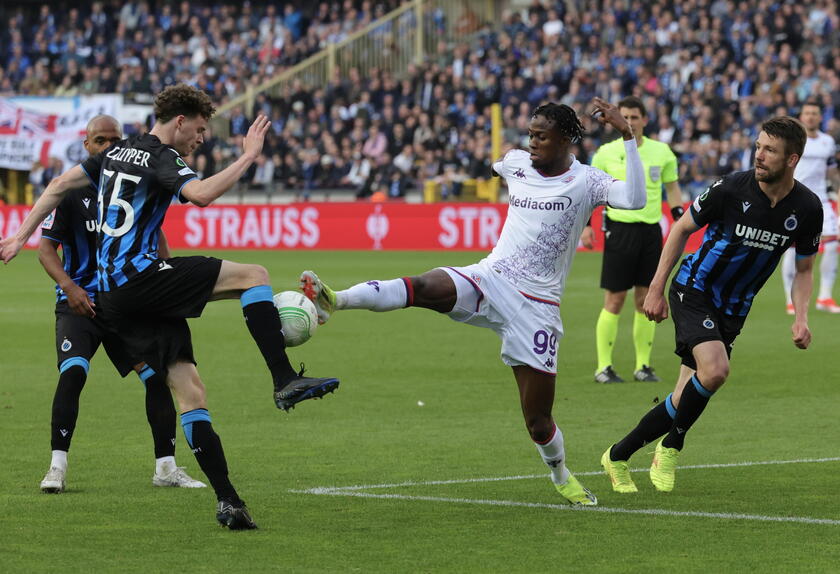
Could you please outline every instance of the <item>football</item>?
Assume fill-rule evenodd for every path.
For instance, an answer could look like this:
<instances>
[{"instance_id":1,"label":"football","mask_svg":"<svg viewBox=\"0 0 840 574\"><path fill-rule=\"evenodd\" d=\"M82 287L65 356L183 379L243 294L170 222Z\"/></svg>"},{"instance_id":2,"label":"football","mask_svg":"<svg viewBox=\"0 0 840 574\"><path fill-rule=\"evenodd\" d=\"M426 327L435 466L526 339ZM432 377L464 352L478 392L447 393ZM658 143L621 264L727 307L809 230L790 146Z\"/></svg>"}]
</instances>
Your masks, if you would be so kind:
<instances>
[{"instance_id":1,"label":"football","mask_svg":"<svg viewBox=\"0 0 840 574\"><path fill-rule=\"evenodd\" d=\"M293 347L301 345L310 339L318 326L316 306L300 292L292 291L284 291L274 295L273 300L281 319L282 329L287 347Z\"/></svg>"}]
</instances>

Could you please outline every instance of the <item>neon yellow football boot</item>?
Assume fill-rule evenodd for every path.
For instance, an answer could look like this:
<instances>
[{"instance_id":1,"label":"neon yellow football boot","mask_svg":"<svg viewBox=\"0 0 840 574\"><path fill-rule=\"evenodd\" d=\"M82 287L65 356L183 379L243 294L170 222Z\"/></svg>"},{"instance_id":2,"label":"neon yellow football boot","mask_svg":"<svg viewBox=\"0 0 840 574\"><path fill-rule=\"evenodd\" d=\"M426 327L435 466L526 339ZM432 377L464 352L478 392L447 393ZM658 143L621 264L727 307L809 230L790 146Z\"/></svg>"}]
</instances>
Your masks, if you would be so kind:
<instances>
[{"instance_id":1,"label":"neon yellow football boot","mask_svg":"<svg viewBox=\"0 0 840 574\"><path fill-rule=\"evenodd\" d=\"M604 453L601 458L601 464L605 472L610 479L614 491L620 493L632 493L639 492L630 474L627 461L611 461L610 456L611 446Z\"/></svg>"},{"instance_id":2,"label":"neon yellow football boot","mask_svg":"<svg viewBox=\"0 0 840 574\"><path fill-rule=\"evenodd\" d=\"M555 484L556 490L572 505L592 506L597 505L597 499L595 495L590 492L587 488L583 487L577 479L570 473L565 484Z\"/></svg>"},{"instance_id":3,"label":"neon yellow football boot","mask_svg":"<svg viewBox=\"0 0 840 574\"><path fill-rule=\"evenodd\" d=\"M680 451L674 448L663 447L661 440L656 446L652 463L650 470L650 479L656 489L662 492L672 492L675 482L675 472Z\"/></svg>"}]
</instances>

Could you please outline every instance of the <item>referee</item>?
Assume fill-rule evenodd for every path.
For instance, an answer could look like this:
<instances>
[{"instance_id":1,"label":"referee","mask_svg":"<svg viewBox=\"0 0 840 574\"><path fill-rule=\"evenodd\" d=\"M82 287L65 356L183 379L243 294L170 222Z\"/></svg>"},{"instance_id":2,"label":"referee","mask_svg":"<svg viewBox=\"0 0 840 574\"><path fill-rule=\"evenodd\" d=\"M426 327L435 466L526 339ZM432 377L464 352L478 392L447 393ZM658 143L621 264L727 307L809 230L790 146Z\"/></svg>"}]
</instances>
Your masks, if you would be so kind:
<instances>
[{"instance_id":1,"label":"referee","mask_svg":"<svg viewBox=\"0 0 840 574\"><path fill-rule=\"evenodd\" d=\"M683 213L682 196L678 181L678 169L676 157L668 145L645 137L643 132L648 120L644 105L640 98L629 96L618 103L619 110L633 130L645 171L647 191L647 204L642 210L625 210L607 207L604 218L605 243L600 287L605 289L604 307L601 312L596 327L596 337L598 361L595 381L601 383L619 383L625 381L613 369L612 353L618 330L619 318L628 290L634 288L635 311L633 334L636 357L634 377L637 381L656 382L660 380L650 365L650 358L656 324L646 318L643 311L643 303L658 263L662 248L662 234L659 224L661 217L662 187L664 183L672 216L675 222ZM624 181L626 165L624 148L620 138L600 147L593 158L592 165ZM584 238L593 232L589 226L584 232Z\"/></svg>"}]
</instances>

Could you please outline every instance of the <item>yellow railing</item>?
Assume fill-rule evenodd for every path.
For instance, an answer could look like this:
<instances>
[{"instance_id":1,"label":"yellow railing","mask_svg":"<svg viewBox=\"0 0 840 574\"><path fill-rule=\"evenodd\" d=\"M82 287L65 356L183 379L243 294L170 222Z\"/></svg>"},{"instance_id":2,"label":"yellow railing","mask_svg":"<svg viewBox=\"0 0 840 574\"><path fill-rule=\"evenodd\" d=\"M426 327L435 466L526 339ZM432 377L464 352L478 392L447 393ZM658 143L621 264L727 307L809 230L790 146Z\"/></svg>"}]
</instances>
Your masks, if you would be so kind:
<instances>
[{"instance_id":1,"label":"yellow railing","mask_svg":"<svg viewBox=\"0 0 840 574\"><path fill-rule=\"evenodd\" d=\"M429 56L437 53L439 46L448 51L452 42L466 40L486 23L495 23L495 0L410 0L390 13L337 43L331 43L325 49L259 85L247 87L246 91L220 106L211 124L214 134L222 138L229 137L228 111L241 105L248 117L252 116L255 99L261 92L275 97L289 93L293 85L312 89L326 86L330 80L346 77L354 67L362 78L373 69L386 70L398 78L406 72L411 64L422 64Z\"/></svg>"}]
</instances>

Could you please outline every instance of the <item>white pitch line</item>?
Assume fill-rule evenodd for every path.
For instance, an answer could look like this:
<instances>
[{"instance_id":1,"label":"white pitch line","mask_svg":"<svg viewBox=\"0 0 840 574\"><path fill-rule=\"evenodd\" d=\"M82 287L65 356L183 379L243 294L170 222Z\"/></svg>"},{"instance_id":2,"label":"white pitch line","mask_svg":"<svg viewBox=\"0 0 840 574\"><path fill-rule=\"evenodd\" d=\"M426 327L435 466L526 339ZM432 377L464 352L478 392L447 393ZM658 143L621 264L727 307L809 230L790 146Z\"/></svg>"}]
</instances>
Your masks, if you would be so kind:
<instances>
[{"instance_id":1,"label":"white pitch line","mask_svg":"<svg viewBox=\"0 0 840 574\"><path fill-rule=\"evenodd\" d=\"M480 483L545 478L548 474L534 474L497 477L490 477L424 481L408 481L397 483L389 483L365 485L318 487L301 490L291 490L296 493L325 494L329 491L340 492L349 492L362 490L422 486ZM713 469L770 465L798 464L836 462L840 461L840 457L828 457L824 458L810 458L787 460L776 460L694 465L679 466L679 470L700 469ZM602 470L595 471L573 472L577 476L589 476L603 474ZM633 468L630 472L646 472L650 468Z\"/></svg>"},{"instance_id":2,"label":"white pitch line","mask_svg":"<svg viewBox=\"0 0 840 574\"><path fill-rule=\"evenodd\" d=\"M797 523L840 526L840 520L805 517L793 517L730 513L717 513L694 511L675 511L659 509L627 509L597 506L593 507L586 507L541 503L534 503L517 501L416 496L393 494L377 494L362 492L331 489L311 489L304 491L291 491L293 492L337 496L347 496L365 498L441 502L512 507L520 507L575 511L664 516L715 518L730 520L749 520L753 521Z\"/></svg>"}]
</instances>

